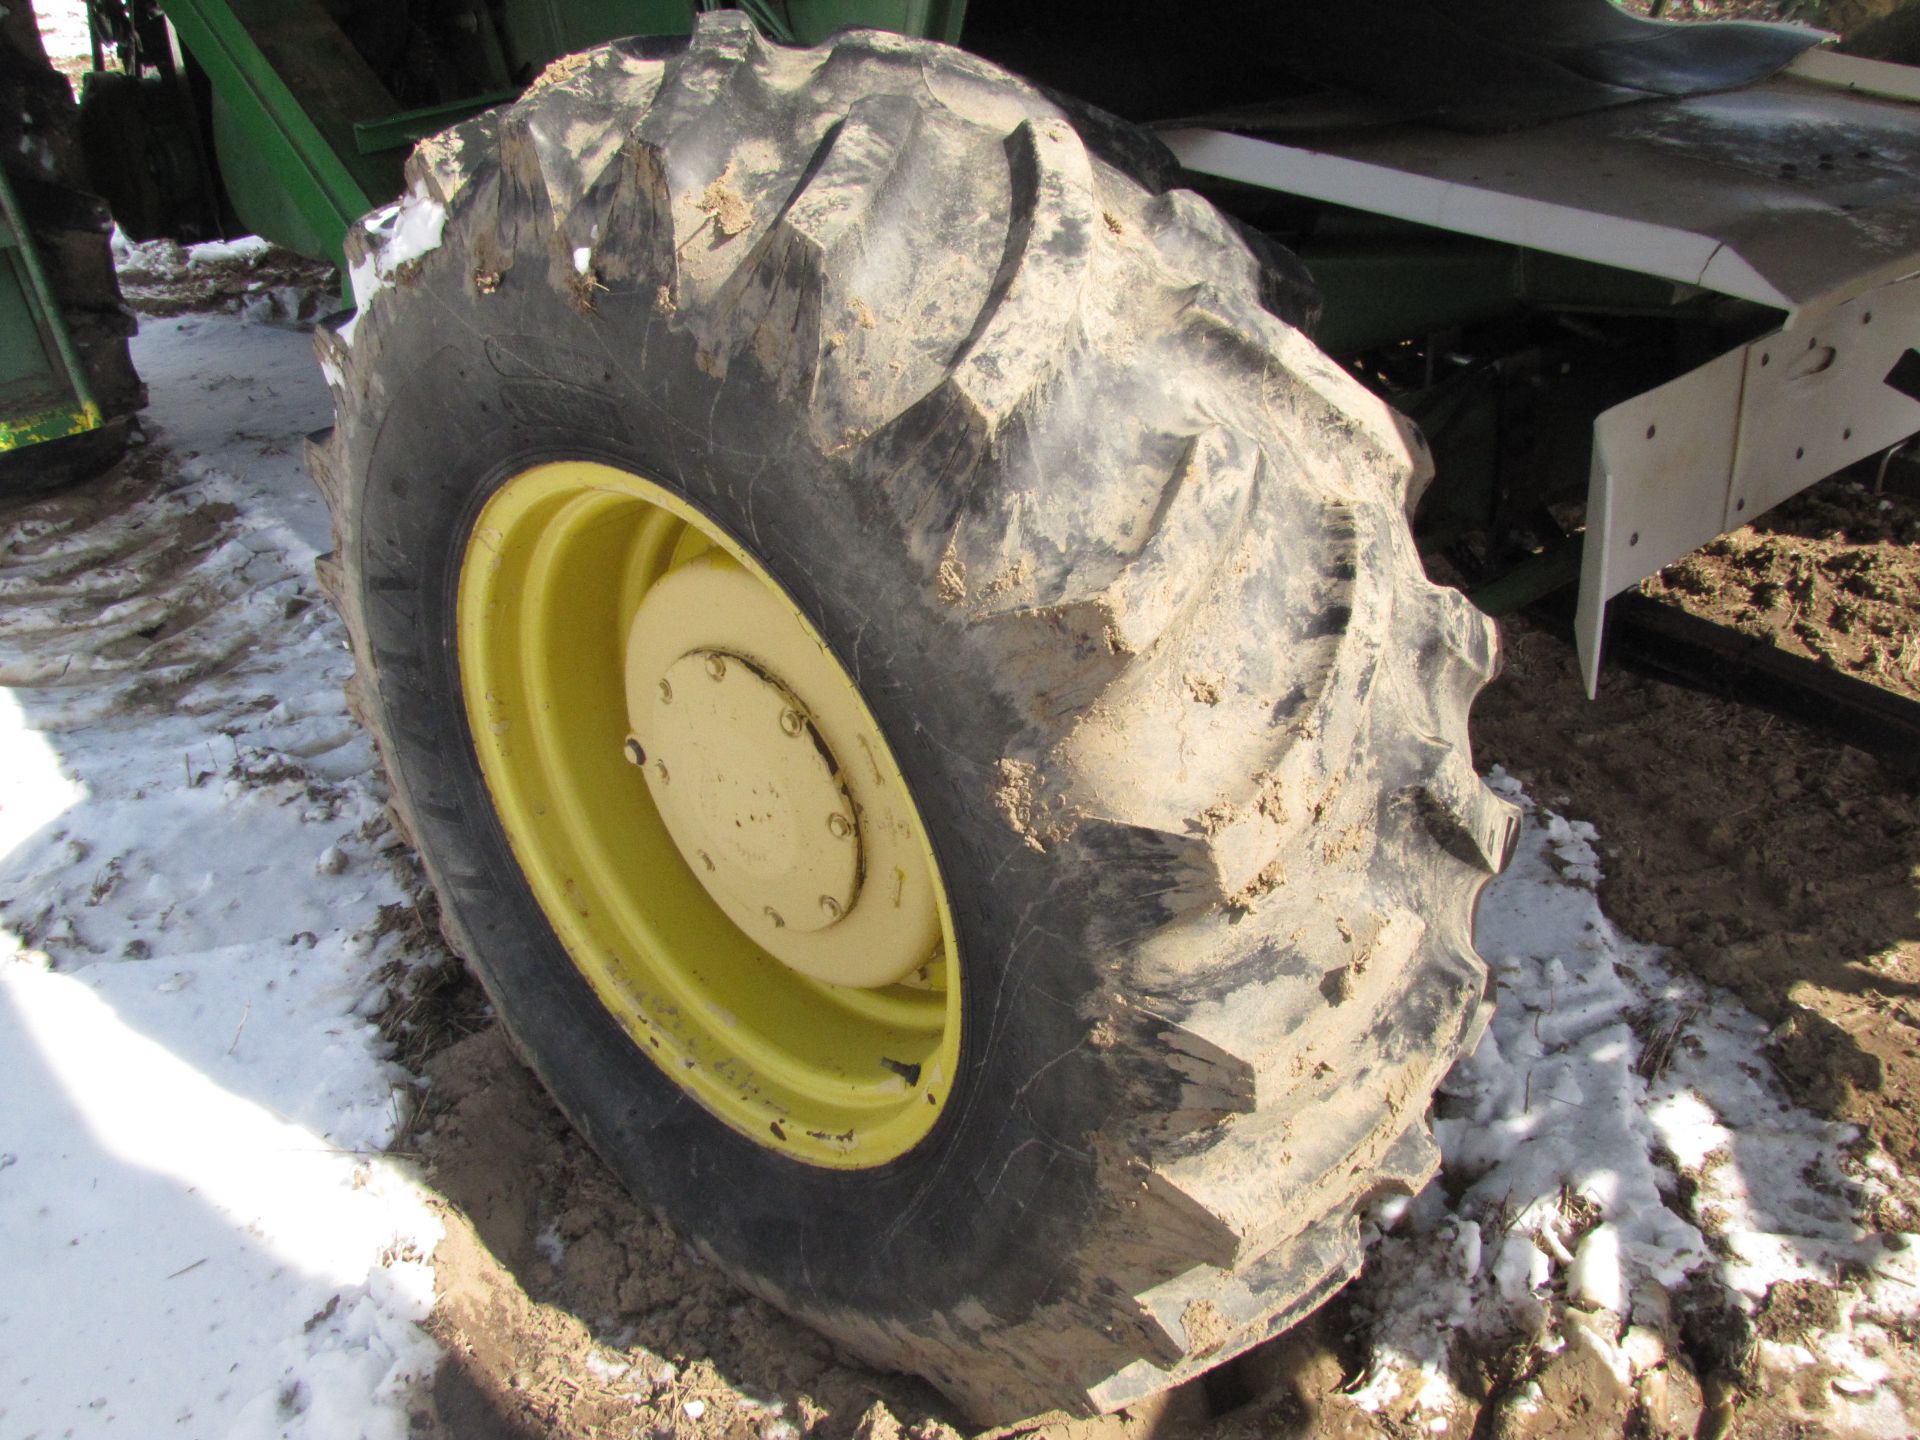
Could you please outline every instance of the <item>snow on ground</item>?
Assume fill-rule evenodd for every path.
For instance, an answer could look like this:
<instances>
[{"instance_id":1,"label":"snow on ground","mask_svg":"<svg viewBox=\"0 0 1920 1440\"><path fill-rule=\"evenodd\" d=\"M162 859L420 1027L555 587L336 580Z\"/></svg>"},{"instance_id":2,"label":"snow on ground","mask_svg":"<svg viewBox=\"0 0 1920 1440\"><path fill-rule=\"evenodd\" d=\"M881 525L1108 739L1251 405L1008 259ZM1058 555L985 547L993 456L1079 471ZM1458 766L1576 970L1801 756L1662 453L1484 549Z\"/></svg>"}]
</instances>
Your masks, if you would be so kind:
<instances>
[{"instance_id":1,"label":"snow on ground","mask_svg":"<svg viewBox=\"0 0 1920 1440\"><path fill-rule=\"evenodd\" d=\"M431 1251L440 1232L426 1192L381 1150L397 1127L399 1074L368 1018L385 998L373 977L402 947L390 924L405 900L379 851L386 839L370 744L345 715L343 634L311 581L327 520L300 463L299 437L331 418L307 335L216 315L146 321L133 354L153 393L145 424L174 458L6 520L0 542L0 834L0 1231L0 1435L404 1436L416 1379L431 1372L439 1352L417 1327L432 1303Z\"/></svg>"},{"instance_id":2,"label":"snow on ground","mask_svg":"<svg viewBox=\"0 0 1920 1440\"><path fill-rule=\"evenodd\" d=\"M1484 893L1475 936L1500 985L1495 1017L1480 1046L1448 1078L1436 1108L1435 1131L1444 1155L1441 1181L1380 1218L1399 1225L1379 1239L1356 1308L1371 1321L1372 1354L1362 1407L1440 1423L1463 1407L1453 1381L1457 1346L1529 1344L1548 1354L1567 1344L1566 1311L1593 1318L1577 1327L1623 1381L1660 1364L1694 1308L1742 1316L1757 1340L1749 1361L1778 1379L1811 1370L1834 1407L1830 1433L1912 1435L1915 1424L1883 1381L1920 1311L1920 1251L1909 1234L1881 1235L1868 1221L1904 1184L1884 1156L1860 1154L1856 1130L1790 1106L1766 1056L1767 1027L1734 1000L1668 968L1657 950L1622 937L1601 911L1594 889L1601 876L1593 829L1537 806L1511 778L1496 772L1491 783L1528 813L1514 862ZM1814 1333L1788 1335L1754 1319L1778 1284L1811 1281L1836 1297Z\"/></svg>"},{"instance_id":3,"label":"snow on ground","mask_svg":"<svg viewBox=\"0 0 1920 1440\"><path fill-rule=\"evenodd\" d=\"M226 262L259 260L273 252L273 244L257 236L245 236L232 241L207 241L185 246L166 239L143 242L132 241L116 226L112 232L111 243L116 269L124 275L129 269L137 273L151 269L181 272Z\"/></svg>"},{"instance_id":4,"label":"snow on ground","mask_svg":"<svg viewBox=\"0 0 1920 1440\"><path fill-rule=\"evenodd\" d=\"M25 0L33 5L38 28L49 57L55 60L92 57L85 0Z\"/></svg>"}]
</instances>

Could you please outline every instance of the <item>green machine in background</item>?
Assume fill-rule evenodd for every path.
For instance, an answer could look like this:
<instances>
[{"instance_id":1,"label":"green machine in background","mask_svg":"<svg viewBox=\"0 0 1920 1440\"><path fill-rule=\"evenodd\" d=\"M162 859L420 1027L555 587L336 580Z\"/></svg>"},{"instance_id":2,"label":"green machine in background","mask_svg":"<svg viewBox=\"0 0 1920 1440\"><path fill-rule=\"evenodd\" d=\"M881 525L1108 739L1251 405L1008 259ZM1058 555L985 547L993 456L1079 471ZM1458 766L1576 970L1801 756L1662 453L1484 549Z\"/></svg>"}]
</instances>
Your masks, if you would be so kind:
<instances>
[{"instance_id":1,"label":"green machine in background","mask_svg":"<svg viewBox=\"0 0 1920 1440\"><path fill-rule=\"evenodd\" d=\"M85 184L76 108L68 82L48 65L30 10L17 7L0 15L0 428L0 493L40 488L83 476L110 462L124 447L128 417L145 400L125 347L134 323L121 307L108 244L108 208Z\"/></svg>"},{"instance_id":2,"label":"green machine in background","mask_svg":"<svg viewBox=\"0 0 1920 1440\"><path fill-rule=\"evenodd\" d=\"M0 171L0 334L7 338L0 345L0 455L43 441L82 435L101 426L103 417L47 279L11 185Z\"/></svg>"}]
</instances>

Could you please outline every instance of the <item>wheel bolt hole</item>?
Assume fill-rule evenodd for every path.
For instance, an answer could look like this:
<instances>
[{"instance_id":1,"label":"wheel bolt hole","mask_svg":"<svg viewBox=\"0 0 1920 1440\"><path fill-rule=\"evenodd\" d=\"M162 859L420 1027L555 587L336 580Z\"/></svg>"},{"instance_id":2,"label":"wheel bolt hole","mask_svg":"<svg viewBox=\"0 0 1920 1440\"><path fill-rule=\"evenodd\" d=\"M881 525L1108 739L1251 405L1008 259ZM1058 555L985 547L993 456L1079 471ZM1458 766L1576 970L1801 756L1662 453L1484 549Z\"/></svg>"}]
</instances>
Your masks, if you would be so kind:
<instances>
[{"instance_id":1,"label":"wheel bolt hole","mask_svg":"<svg viewBox=\"0 0 1920 1440\"><path fill-rule=\"evenodd\" d=\"M727 668L725 660L719 655L711 655L706 658L705 667L708 674L715 681L723 680L726 674Z\"/></svg>"},{"instance_id":2,"label":"wheel bolt hole","mask_svg":"<svg viewBox=\"0 0 1920 1440\"><path fill-rule=\"evenodd\" d=\"M715 863L707 852L703 850L697 850L696 856L708 872L713 872L716 868Z\"/></svg>"},{"instance_id":3,"label":"wheel bolt hole","mask_svg":"<svg viewBox=\"0 0 1920 1440\"><path fill-rule=\"evenodd\" d=\"M631 736L626 739L623 749L625 757L629 763L638 766L645 765L646 757L644 749L637 739Z\"/></svg>"},{"instance_id":4,"label":"wheel bolt hole","mask_svg":"<svg viewBox=\"0 0 1920 1440\"><path fill-rule=\"evenodd\" d=\"M852 822L844 815L836 812L829 815L827 821L827 828L835 838L844 839L850 836L852 832Z\"/></svg>"},{"instance_id":5,"label":"wheel bolt hole","mask_svg":"<svg viewBox=\"0 0 1920 1440\"><path fill-rule=\"evenodd\" d=\"M781 730L790 737L798 737L804 728L805 722L802 716L797 710L789 708L783 711L780 718Z\"/></svg>"},{"instance_id":6,"label":"wheel bolt hole","mask_svg":"<svg viewBox=\"0 0 1920 1440\"><path fill-rule=\"evenodd\" d=\"M763 908L764 917L776 928L784 928L785 920L771 905Z\"/></svg>"},{"instance_id":7,"label":"wheel bolt hole","mask_svg":"<svg viewBox=\"0 0 1920 1440\"><path fill-rule=\"evenodd\" d=\"M843 913L841 904L834 897L822 894L819 898L819 904L823 913L833 920L839 919Z\"/></svg>"},{"instance_id":8,"label":"wheel bolt hole","mask_svg":"<svg viewBox=\"0 0 1920 1440\"><path fill-rule=\"evenodd\" d=\"M661 784L667 784L670 780L668 768L662 760L656 760L653 767L654 773Z\"/></svg>"},{"instance_id":9,"label":"wheel bolt hole","mask_svg":"<svg viewBox=\"0 0 1920 1440\"><path fill-rule=\"evenodd\" d=\"M670 682L663 678L658 683L658 689L660 697L662 703L672 703L673 693Z\"/></svg>"}]
</instances>

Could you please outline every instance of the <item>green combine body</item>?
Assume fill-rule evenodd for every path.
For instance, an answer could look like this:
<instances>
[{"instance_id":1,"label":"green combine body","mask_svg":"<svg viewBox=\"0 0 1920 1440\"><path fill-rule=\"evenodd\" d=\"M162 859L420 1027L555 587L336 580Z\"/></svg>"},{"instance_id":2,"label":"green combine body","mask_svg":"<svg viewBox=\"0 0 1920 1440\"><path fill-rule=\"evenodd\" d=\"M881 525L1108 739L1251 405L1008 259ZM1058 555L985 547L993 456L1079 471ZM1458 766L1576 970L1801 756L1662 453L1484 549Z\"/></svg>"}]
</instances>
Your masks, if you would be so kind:
<instances>
[{"instance_id":1,"label":"green combine body","mask_svg":"<svg viewBox=\"0 0 1920 1440\"><path fill-rule=\"evenodd\" d=\"M11 183L0 171L0 335L7 337L0 345L0 454L40 442L77 436L101 427L102 417L59 310Z\"/></svg>"}]
</instances>

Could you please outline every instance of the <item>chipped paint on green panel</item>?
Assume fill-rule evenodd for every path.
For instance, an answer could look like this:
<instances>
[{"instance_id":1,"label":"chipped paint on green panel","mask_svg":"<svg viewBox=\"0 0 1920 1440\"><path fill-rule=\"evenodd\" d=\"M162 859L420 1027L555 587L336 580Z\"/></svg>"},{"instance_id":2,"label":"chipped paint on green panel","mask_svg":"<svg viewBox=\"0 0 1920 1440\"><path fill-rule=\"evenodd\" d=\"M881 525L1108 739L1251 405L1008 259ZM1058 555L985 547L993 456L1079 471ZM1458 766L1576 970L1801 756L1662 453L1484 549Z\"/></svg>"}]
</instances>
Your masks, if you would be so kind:
<instances>
[{"instance_id":1,"label":"chipped paint on green panel","mask_svg":"<svg viewBox=\"0 0 1920 1440\"><path fill-rule=\"evenodd\" d=\"M14 420L0 420L0 454L40 442L68 437L99 428L105 422L97 404L90 400L78 406L64 406Z\"/></svg>"}]
</instances>

